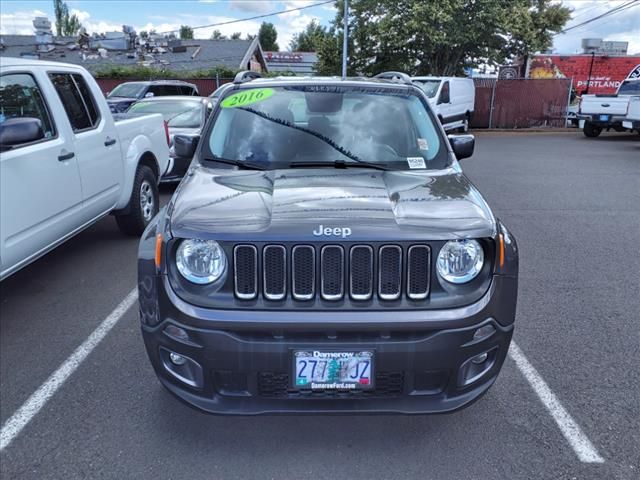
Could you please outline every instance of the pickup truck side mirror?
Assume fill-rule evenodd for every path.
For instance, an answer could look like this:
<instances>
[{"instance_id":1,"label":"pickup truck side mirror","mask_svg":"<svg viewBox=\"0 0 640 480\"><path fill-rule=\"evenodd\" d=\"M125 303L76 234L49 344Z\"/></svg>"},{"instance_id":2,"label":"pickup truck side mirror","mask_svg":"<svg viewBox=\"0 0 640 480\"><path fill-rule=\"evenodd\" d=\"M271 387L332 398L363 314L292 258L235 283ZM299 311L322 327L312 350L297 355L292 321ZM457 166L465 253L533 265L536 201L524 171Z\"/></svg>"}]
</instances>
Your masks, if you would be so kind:
<instances>
[{"instance_id":1,"label":"pickup truck side mirror","mask_svg":"<svg viewBox=\"0 0 640 480\"><path fill-rule=\"evenodd\" d=\"M469 134L463 135L448 135L448 138L451 145L452 149L458 160L461 160L472 156L474 151L475 145L475 140L474 136Z\"/></svg>"},{"instance_id":2,"label":"pickup truck side mirror","mask_svg":"<svg viewBox=\"0 0 640 480\"><path fill-rule=\"evenodd\" d=\"M181 158L193 158L198 144L201 136L175 135L173 139L173 146L175 153L176 157Z\"/></svg>"},{"instance_id":3,"label":"pickup truck side mirror","mask_svg":"<svg viewBox=\"0 0 640 480\"><path fill-rule=\"evenodd\" d=\"M0 124L0 149L5 150L13 146L38 141L45 137L42 127L42 123L40 119L31 117L18 117L14 118L9 118Z\"/></svg>"},{"instance_id":4,"label":"pickup truck side mirror","mask_svg":"<svg viewBox=\"0 0 640 480\"><path fill-rule=\"evenodd\" d=\"M154 93L152 92L147 92L144 96L144 98L150 98L154 97Z\"/></svg>"}]
</instances>

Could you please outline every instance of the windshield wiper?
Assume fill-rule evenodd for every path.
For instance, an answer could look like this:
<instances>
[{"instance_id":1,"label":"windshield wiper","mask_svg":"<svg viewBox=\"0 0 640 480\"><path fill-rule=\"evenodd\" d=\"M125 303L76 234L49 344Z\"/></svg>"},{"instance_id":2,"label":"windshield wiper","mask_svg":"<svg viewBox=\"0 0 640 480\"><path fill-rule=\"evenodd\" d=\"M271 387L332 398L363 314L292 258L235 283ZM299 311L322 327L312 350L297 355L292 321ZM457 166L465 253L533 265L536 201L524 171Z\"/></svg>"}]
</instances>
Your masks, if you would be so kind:
<instances>
[{"instance_id":1,"label":"windshield wiper","mask_svg":"<svg viewBox=\"0 0 640 480\"><path fill-rule=\"evenodd\" d=\"M388 171L387 164L371 163L362 161L354 162L346 162L343 160L333 160L335 161L320 162L316 161L312 162L293 162L289 164L289 168L307 168L330 167L339 169L354 168L368 168Z\"/></svg>"},{"instance_id":2,"label":"windshield wiper","mask_svg":"<svg viewBox=\"0 0 640 480\"><path fill-rule=\"evenodd\" d=\"M222 163L223 164L236 166L242 169L257 170L266 170L263 166L240 160L227 159L220 157L214 156L213 158L209 157L204 157L203 160L206 161Z\"/></svg>"},{"instance_id":3,"label":"windshield wiper","mask_svg":"<svg viewBox=\"0 0 640 480\"><path fill-rule=\"evenodd\" d=\"M276 118L266 113L247 107L238 107L237 109L254 114L264 119L286 127L301 131L311 135L317 138L327 144L346 157L358 163L366 163L351 152L328 137L320 133L310 129L298 126L286 120L280 118Z\"/></svg>"}]
</instances>

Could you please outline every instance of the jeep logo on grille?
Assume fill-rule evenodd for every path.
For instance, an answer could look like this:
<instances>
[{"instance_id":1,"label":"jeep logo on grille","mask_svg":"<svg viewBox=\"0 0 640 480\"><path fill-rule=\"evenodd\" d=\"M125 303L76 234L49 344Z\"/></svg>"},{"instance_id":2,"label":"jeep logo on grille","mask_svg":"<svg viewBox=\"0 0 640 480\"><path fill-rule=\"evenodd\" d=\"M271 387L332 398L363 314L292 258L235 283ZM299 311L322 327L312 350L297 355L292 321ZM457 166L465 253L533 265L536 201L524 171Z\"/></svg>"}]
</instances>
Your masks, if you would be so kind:
<instances>
[{"instance_id":1,"label":"jeep logo on grille","mask_svg":"<svg viewBox=\"0 0 640 480\"><path fill-rule=\"evenodd\" d=\"M318 226L317 230L313 230L313 236L333 236L345 238L351 235L352 232L350 228L346 227L326 227L321 224Z\"/></svg>"}]
</instances>

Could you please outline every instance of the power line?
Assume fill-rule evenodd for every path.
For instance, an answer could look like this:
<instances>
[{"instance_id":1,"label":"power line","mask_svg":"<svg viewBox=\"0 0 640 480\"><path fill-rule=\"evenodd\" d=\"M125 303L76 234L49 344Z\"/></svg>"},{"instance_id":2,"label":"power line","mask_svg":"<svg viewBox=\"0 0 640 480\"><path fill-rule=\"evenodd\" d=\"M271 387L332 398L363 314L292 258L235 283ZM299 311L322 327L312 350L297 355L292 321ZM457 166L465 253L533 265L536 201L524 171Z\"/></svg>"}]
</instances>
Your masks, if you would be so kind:
<instances>
[{"instance_id":1,"label":"power line","mask_svg":"<svg viewBox=\"0 0 640 480\"><path fill-rule=\"evenodd\" d=\"M279 11L255 16L241 19L237 19L224 22L217 23L192 27L190 27L192 30L215 27L237 23L253 20L259 19L282 14L311 8L331 3L334 3L334 0L326 0L324 1L300 7L289 9ZM179 29L157 32L160 34L173 33L178 32L181 30Z\"/></svg>"},{"instance_id":2,"label":"power line","mask_svg":"<svg viewBox=\"0 0 640 480\"><path fill-rule=\"evenodd\" d=\"M638 5L640 5L640 0L632 0L628 2L613 8L601 14L584 21L576 25L567 28L559 32L559 33L563 34L593 22L628 9Z\"/></svg>"}]
</instances>

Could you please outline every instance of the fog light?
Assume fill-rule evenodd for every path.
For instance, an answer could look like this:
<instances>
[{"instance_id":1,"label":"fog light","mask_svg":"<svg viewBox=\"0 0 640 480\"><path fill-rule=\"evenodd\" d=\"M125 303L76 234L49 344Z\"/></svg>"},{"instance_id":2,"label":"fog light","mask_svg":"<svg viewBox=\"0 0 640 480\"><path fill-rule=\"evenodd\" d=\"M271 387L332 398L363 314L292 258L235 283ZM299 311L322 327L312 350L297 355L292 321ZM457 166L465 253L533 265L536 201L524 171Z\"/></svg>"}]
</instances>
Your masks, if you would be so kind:
<instances>
[{"instance_id":1,"label":"fog light","mask_svg":"<svg viewBox=\"0 0 640 480\"><path fill-rule=\"evenodd\" d=\"M484 325L484 326L477 329L474 334L473 337L474 340L478 340L483 339L490 336L494 333L496 329L493 325Z\"/></svg>"},{"instance_id":2,"label":"fog light","mask_svg":"<svg viewBox=\"0 0 640 480\"><path fill-rule=\"evenodd\" d=\"M472 358L472 363L479 365L483 363L487 360L488 356L488 353L485 352Z\"/></svg>"},{"instance_id":3,"label":"fog light","mask_svg":"<svg viewBox=\"0 0 640 480\"><path fill-rule=\"evenodd\" d=\"M187 360L183 356L173 352L171 352L169 356L172 363L177 366L181 366L185 364Z\"/></svg>"}]
</instances>

